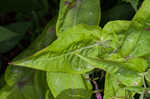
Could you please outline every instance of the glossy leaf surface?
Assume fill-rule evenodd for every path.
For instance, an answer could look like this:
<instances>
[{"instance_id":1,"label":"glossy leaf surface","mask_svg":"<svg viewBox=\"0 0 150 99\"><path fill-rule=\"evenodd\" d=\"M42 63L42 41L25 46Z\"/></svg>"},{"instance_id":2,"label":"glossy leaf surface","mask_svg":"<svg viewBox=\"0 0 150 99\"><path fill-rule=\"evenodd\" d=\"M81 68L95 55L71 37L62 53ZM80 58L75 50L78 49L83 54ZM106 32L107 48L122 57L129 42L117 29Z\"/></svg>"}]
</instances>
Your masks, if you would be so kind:
<instances>
[{"instance_id":1,"label":"glossy leaf surface","mask_svg":"<svg viewBox=\"0 0 150 99\"><path fill-rule=\"evenodd\" d=\"M93 26L81 25L79 25L72 28L65 32L54 42L51 45L39 52L38 52L32 56L31 56L20 61L17 61L13 63L20 66L23 66L37 69L42 70L56 72L64 72L77 73L82 74L94 68L88 64L88 68L86 63L79 58L79 57L74 54L79 53L83 55L94 57L98 56L99 52L99 48L98 45L104 45L105 42L100 42L100 39L101 29L97 27Z\"/></svg>"}]
</instances>

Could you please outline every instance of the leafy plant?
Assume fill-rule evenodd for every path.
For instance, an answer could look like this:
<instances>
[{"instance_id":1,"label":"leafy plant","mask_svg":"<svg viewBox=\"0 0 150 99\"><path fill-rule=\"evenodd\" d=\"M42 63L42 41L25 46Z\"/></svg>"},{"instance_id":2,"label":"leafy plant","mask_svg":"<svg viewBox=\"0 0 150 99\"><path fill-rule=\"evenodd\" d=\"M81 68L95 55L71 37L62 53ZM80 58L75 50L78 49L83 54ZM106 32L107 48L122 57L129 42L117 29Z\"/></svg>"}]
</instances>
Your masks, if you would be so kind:
<instances>
[{"instance_id":1,"label":"leafy plant","mask_svg":"<svg viewBox=\"0 0 150 99\"><path fill-rule=\"evenodd\" d=\"M130 3L137 12L131 20L118 20L107 22L108 20L103 23L106 23L103 28L99 26L101 13L100 8L100 0L61 0L60 3L59 14L56 23L56 17L48 23L44 30L32 44L12 61L8 67L5 73L5 78L6 84L4 84L0 91L0 96L3 99L13 99L11 98L20 99L92 99L93 92L96 95L97 99L101 99L103 92L104 92L103 99L136 99L134 95L139 94L141 99L145 99L145 97L149 97L150 85L150 71L149 67L150 43L150 9L150 0L144 0L140 8L136 9L139 1L131 0L123 0ZM92 75L98 70L106 73L105 78L104 91L99 88L100 84L98 82L102 80L100 77L104 77L101 75L97 78L93 78ZM115 10L111 9L110 12L111 13ZM97 91L93 91L94 88ZM45 9L47 8L45 4Z\"/></svg>"}]
</instances>

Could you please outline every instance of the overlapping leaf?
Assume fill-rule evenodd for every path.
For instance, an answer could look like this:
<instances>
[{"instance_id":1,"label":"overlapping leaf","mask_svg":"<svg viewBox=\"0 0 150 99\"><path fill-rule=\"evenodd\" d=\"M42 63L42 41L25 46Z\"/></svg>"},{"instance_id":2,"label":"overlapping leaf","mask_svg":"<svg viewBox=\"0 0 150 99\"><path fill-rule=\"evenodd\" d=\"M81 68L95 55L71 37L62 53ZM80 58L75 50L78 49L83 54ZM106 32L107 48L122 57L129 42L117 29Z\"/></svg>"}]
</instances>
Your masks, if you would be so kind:
<instances>
[{"instance_id":1,"label":"overlapping leaf","mask_svg":"<svg viewBox=\"0 0 150 99\"><path fill-rule=\"evenodd\" d=\"M47 71L58 72L78 73L80 74L88 71L92 69L94 68L80 59L79 58L79 57L74 54L79 53L86 56L95 57L99 55L99 51L100 51L99 45L103 45L108 42L100 41L100 39L101 29L97 27L93 26L81 25L79 25L69 29L65 32L54 42L49 46L41 51L40 51L33 55L29 57L19 61L14 62L12 63L21 66L23 66L36 69Z\"/></svg>"},{"instance_id":2,"label":"overlapping leaf","mask_svg":"<svg viewBox=\"0 0 150 99\"><path fill-rule=\"evenodd\" d=\"M87 88L86 85L83 80L81 76L82 75L74 74L63 73L57 72L59 73L54 73L48 72L47 75L47 80L50 90L51 88L51 92L52 92L54 97L56 97L61 94L63 94L64 91L70 89L70 90L72 93L71 97L75 96L74 95L75 90L74 92L74 90L79 89L85 89L83 90L87 91L91 90ZM80 91L78 94L80 95Z\"/></svg>"},{"instance_id":3,"label":"overlapping leaf","mask_svg":"<svg viewBox=\"0 0 150 99\"><path fill-rule=\"evenodd\" d=\"M131 22L129 21L124 21L119 20L115 21L109 22L104 26L103 31L104 32L103 35L104 39L106 39L114 41L112 44L115 48L120 47L123 42L125 37L126 31L127 31L129 27ZM115 75L111 74L111 75L108 73L106 73L105 80L104 96L104 99L109 99L113 97L114 98L124 99L126 96L126 89L122 87L121 88L121 84L120 82ZM111 60L115 60L120 61L125 60L117 54L115 54L115 50L113 54L112 52L110 55L108 55L107 59Z\"/></svg>"},{"instance_id":4,"label":"overlapping leaf","mask_svg":"<svg viewBox=\"0 0 150 99\"><path fill-rule=\"evenodd\" d=\"M61 36L59 35L61 34L69 28L74 26L78 24L96 25L99 25L100 19L100 0L93 0L95 1L87 0L62 0L60 1L59 16L57 22L56 28L57 34L57 36ZM48 72L47 75L48 83L49 87L52 91L52 92L55 97L63 91L71 88L73 90L77 88L84 88L91 91L92 87L89 81L83 81L83 79L84 78L80 77L84 75L76 74L76 75L74 74L72 75L64 73L56 73ZM66 86L66 83L64 83L64 79L65 79L68 81ZM58 83L56 83L54 82L58 80L58 77L60 82ZM72 82L74 82L74 86L72 86ZM82 87L80 86L77 85L82 85ZM69 79L71 80L68 80ZM62 86L64 87L61 87Z\"/></svg>"},{"instance_id":5,"label":"overlapping leaf","mask_svg":"<svg viewBox=\"0 0 150 99\"><path fill-rule=\"evenodd\" d=\"M93 1L89 0L61 0L60 3L59 16L57 22L56 29L58 37L63 31L64 31L69 28L78 24L83 24L94 25L98 25L100 21L100 0L91 0Z\"/></svg>"},{"instance_id":6,"label":"overlapping leaf","mask_svg":"<svg viewBox=\"0 0 150 99\"><path fill-rule=\"evenodd\" d=\"M119 32L119 35L115 30L109 33L110 30L101 31L99 28L91 26L81 25L76 26L72 28L68 28L72 26L72 21L67 21L72 19L71 17L66 20L61 20L59 19L58 23L58 27L57 29L58 33L62 32L61 36L53 43L48 47L37 53L27 58L17 61L12 63L17 65L46 71L53 72L77 73L82 74L90 71L96 68L101 68L112 75L107 77L106 81L115 80L113 83L119 82L123 86L141 86L142 84L143 76L141 72L143 72L148 68L147 60L144 59L143 56L149 55L150 51L149 44L150 39L149 38L149 29L148 29L150 21L150 17L149 6L150 2L149 0L145 0L142 6L133 19L128 30L128 22L125 22L125 28ZM68 13L69 11L67 10L68 6L73 8L69 8L74 10L74 4L75 6L77 1L68 1L62 1L61 7L65 3L67 4L61 12L60 11L61 18L68 17L63 14L61 13ZM115 88L115 92L117 91L116 95L114 94L112 96L118 96L120 90L119 98L121 96L125 97L125 88L121 89L118 84ZM115 86L113 84L107 87L110 88ZM102 59L95 59L100 56ZM58 88L58 93L55 94L62 92ZM53 80L57 82L57 79ZM65 21L68 22L69 23L65 23ZM135 94L133 93L131 97ZM145 16L142 15L145 14ZM107 96L110 97L110 95ZM120 49L121 46L121 51Z\"/></svg>"},{"instance_id":7,"label":"overlapping leaf","mask_svg":"<svg viewBox=\"0 0 150 99\"><path fill-rule=\"evenodd\" d=\"M8 89L12 88L11 89L13 90L6 90L1 92L0 97L2 97L2 96L7 99L10 97L11 97L12 99L11 94L17 95L12 98L18 99L22 99L21 97L23 97L23 99L33 99L33 98L38 99L43 98L45 97L45 93L47 88L46 83L46 76L44 72L38 71L33 70L9 65L9 67L7 69L5 76L6 81L8 85L5 86L9 86ZM25 51L15 58L15 60L18 59L25 57L34 53L35 51L40 50L40 49L45 47L49 44L56 38L55 31L55 19L48 24L42 34L31 44L29 48L25 50ZM8 93L6 96L5 93ZM48 38L50 39L47 39ZM48 40L45 40L46 39ZM45 86L42 86L43 85ZM20 91L17 91L18 90Z\"/></svg>"}]
</instances>

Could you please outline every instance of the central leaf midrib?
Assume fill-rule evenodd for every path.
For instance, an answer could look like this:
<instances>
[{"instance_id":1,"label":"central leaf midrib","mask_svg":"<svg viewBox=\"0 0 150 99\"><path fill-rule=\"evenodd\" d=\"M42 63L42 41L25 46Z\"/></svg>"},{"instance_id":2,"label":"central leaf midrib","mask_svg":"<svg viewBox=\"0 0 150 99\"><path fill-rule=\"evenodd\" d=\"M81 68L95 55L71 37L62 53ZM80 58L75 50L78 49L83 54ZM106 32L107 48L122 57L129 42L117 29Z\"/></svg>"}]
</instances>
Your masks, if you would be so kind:
<instances>
[{"instance_id":1,"label":"central leaf midrib","mask_svg":"<svg viewBox=\"0 0 150 99\"><path fill-rule=\"evenodd\" d=\"M48 60L56 59L55 58L67 55L71 54L75 54L77 52L81 51L85 49L92 48L99 45L105 45L103 44L107 41L99 42L101 41L97 42L94 42L96 43L86 46L82 47L78 49L72 50L74 51L67 52L63 54L56 56L53 57Z\"/></svg>"}]
</instances>

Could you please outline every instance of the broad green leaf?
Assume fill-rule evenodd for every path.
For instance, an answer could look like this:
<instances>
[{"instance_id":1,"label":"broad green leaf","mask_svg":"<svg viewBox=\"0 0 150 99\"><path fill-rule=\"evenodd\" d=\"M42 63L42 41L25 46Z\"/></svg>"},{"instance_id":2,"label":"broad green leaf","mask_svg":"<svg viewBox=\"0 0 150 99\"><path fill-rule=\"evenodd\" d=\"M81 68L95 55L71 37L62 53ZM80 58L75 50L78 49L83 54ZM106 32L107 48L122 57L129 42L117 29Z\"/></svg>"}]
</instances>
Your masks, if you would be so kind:
<instances>
[{"instance_id":1,"label":"broad green leaf","mask_svg":"<svg viewBox=\"0 0 150 99\"><path fill-rule=\"evenodd\" d=\"M108 42L106 41L100 41L101 29L95 26L79 25L69 29L62 34L58 39L49 46L46 48L42 50L27 58L23 59L19 61L14 61L13 64L15 64L19 66L27 67L41 70L53 72L60 72L77 73L81 74L86 72L94 68L93 66L89 65L74 54L78 53L82 55L93 57L95 57L99 55L100 48L99 45L105 46L104 44Z\"/></svg>"},{"instance_id":2,"label":"broad green leaf","mask_svg":"<svg viewBox=\"0 0 150 99\"><path fill-rule=\"evenodd\" d=\"M126 64L126 68L128 68L132 70L137 72L141 72L141 73L146 71L146 70L148 67L148 63L145 59L141 58L131 58L133 59L128 59L128 61L124 64Z\"/></svg>"},{"instance_id":3,"label":"broad green leaf","mask_svg":"<svg viewBox=\"0 0 150 99\"><path fill-rule=\"evenodd\" d=\"M21 54L20 54L19 58L21 57L25 57L46 46L52 41L53 41L54 38L55 40L55 34L50 32L54 32L55 30L55 26L53 25L54 26L50 26L55 23L52 22L51 21L43 32L33 43L30 47ZM11 85L16 82L18 83L19 80L19 83L21 79L24 78L29 75L30 76L34 74L40 75L42 74L36 71L31 70L24 68L15 67L9 66L7 70L6 79L8 83L9 84ZM70 77L70 75L67 76L67 74L63 74L63 73L57 77L57 73L47 73L49 74L47 79L54 78L54 79L51 79L51 81L48 81L48 85L51 86L49 83L51 83L53 86L53 80L56 79L53 76L54 74L56 78L60 77L60 80L65 78L69 80L68 77ZM75 84L77 83L82 85L79 88L83 86L83 87L85 86L83 81L82 80L81 76L72 75L72 79L74 79ZM40 90L35 94L39 94L39 95L44 92L41 87L38 86L40 85L46 85L44 84L38 84L38 85L36 84L42 81L38 81L34 80L35 89ZM53 91L53 95L55 95L55 93L58 93L59 95L59 91L56 89L61 89L64 90L60 87L61 88L58 88L58 85L54 83L56 85L52 87L56 90ZM62 84L66 90L68 87L68 85L67 85L62 82L61 84L60 82L60 86ZM44 76L40 77L38 78L43 78ZM74 89L74 86L70 87ZM26 74L28 73L28 75L24 75ZM36 78L38 77L37 75ZM48 40L45 40L46 39ZM34 78L35 80L35 77ZM79 81L80 80L82 81ZM72 82L71 83L72 85Z\"/></svg>"},{"instance_id":4,"label":"broad green leaf","mask_svg":"<svg viewBox=\"0 0 150 99\"><path fill-rule=\"evenodd\" d=\"M142 5L138 11L137 12L132 21L132 23L128 31L128 35L129 34L126 39L121 49L121 51L124 57L133 57L144 56L150 53L149 50L150 49L149 44L150 37L149 34L150 31L148 29L150 25L150 8L149 4L150 6L150 1L148 0L144 0L143 4Z\"/></svg>"},{"instance_id":5,"label":"broad green leaf","mask_svg":"<svg viewBox=\"0 0 150 99\"><path fill-rule=\"evenodd\" d=\"M128 34L121 48L121 53L124 57L128 57L131 52L135 47L138 41L140 36L141 36L141 30L138 29L137 31L137 29L133 27L134 28L130 27L127 32L128 32Z\"/></svg>"},{"instance_id":6,"label":"broad green leaf","mask_svg":"<svg viewBox=\"0 0 150 99\"><path fill-rule=\"evenodd\" d=\"M104 26L103 31L104 32L103 35L103 39L106 40L111 40L113 41L111 45L115 48L119 48L119 49L116 50L112 53L105 56L104 58L108 60L121 62L126 60L118 53L115 53L120 49L119 47L121 46L124 41L125 35L127 34L126 31L127 31L129 27L131 22L130 21L116 20L118 21L113 21L109 22ZM129 99L135 94L133 93L127 93L125 88L123 87L121 86L123 86L114 74L112 74L106 73L105 80L104 97L104 99L109 99L113 97L114 98L119 99L123 99L127 98ZM137 67L135 66L137 65L133 65L133 69L135 72L135 70L134 66ZM128 95L131 94L130 97L127 97L127 95ZM139 66L142 67L144 66Z\"/></svg>"},{"instance_id":7,"label":"broad green leaf","mask_svg":"<svg viewBox=\"0 0 150 99\"><path fill-rule=\"evenodd\" d=\"M117 20L115 21L111 21L106 24L103 29L104 32L108 32L103 35L113 34L114 32L118 34L121 33L125 32L126 30L127 32L127 28L128 29L131 22L130 21L122 20Z\"/></svg>"},{"instance_id":8,"label":"broad green leaf","mask_svg":"<svg viewBox=\"0 0 150 99\"><path fill-rule=\"evenodd\" d=\"M144 72L147 67L148 66L144 59L139 58L131 59L127 61L126 60L126 59L121 56L117 51L121 49L118 47L122 46L123 41L124 43L125 35L127 35L127 31L129 27L131 22L129 21L124 21L118 20L116 21L109 22L104 26L103 31L104 31L103 35L103 39L106 40L112 40L111 46L115 47L113 48L118 48L117 50L113 51L113 53L106 55L104 58L111 61L115 61L122 62L126 61L127 66L126 68L132 69L133 71L140 72ZM132 99L135 93L136 92L131 92L127 93L127 91L123 86L119 80L117 79L118 77L113 74L107 73L105 77L104 99L109 99L113 97L117 99L126 99L124 98ZM140 65L136 62L139 60L139 63L142 64L144 61L144 64L142 65ZM138 65L138 69L137 67Z\"/></svg>"},{"instance_id":9,"label":"broad green leaf","mask_svg":"<svg viewBox=\"0 0 150 99\"><path fill-rule=\"evenodd\" d=\"M47 80L50 90L51 88L51 92L52 92L54 97L58 96L60 94L64 91L68 89L70 89L70 92L72 89L72 93L73 93L75 89L81 89L88 90L86 87L86 86L81 76L81 75L74 74L62 73L58 73L60 72L56 73L48 72L47 75ZM63 96L62 98L64 98Z\"/></svg>"},{"instance_id":10,"label":"broad green leaf","mask_svg":"<svg viewBox=\"0 0 150 99\"><path fill-rule=\"evenodd\" d=\"M129 34L126 39L121 49L121 52L124 57L136 57L148 55L150 52L150 34L149 36L150 31L144 30L146 29L143 29L139 28L141 29L136 29L131 27L128 31L129 31Z\"/></svg>"},{"instance_id":11,"label":"broad green leaf","mask_svg":"<svg viewBox=\"0 0 150 99\"><path fill-rule=\"evenodd\" d=\"M137 10L137 8L139 0L121 0L131 4L134 9Z\"/></svg>"},{"instance_id":12,"label":"broad green leaf","mask_svg":"<svg viewBox=\"0 0 150 99\"><path fill-rule=\"evenodd\" d=\"M100 0L93 0L95 1L87 0L61 0L60 3L59 17L58 18L56 27L57 35L58 37L64 31L71 27L76 25L79 24L97 25L99 25L100 19ZM61 88L57 88L58 84L57 86L53 81L54 77L59 78L60 78L60 81L64 81L62 80L65 79L74 79L74 82L76 78L75 86L80 83L81 83L82 85L83 81L81 81L81 75L76 74L72 75L72 78L70 78L70 75L68 74L61 73L61 75L56 73L50 73L49 71L48 76L49 82L47 83L51 83L51 87L53 87L53 93L56 97L56 93L60 92L59 90L63 91L64 90L72 87L72 89L77 88L73 86L67 86L73 84L70 82L68 82L68 85L62 82L60 85L61 85L65 87ZM85 86L86 84L90 86L92 85L85 81L85 82ZM55 75L53 78L52 76L55 74ZM54 88L54 86L55 84L56 88ZM81 87L86 87L84 86L83 86ZM89 88L87 89L92 89L90 88ZM69 80L71 81L73 80Z\"/></svg>"},{"instance_id":13,"label":"broad green leaf","mask_svg":"<svg viewBox=\"0 0 150 99\"><path fill-rule=\"evenodd\" d=\"M64 31L69 28L74 26L78 24L96 25L98 25L100 21L100 0L61 0L60 3L59 16L57 22L56 29L58 37L59 36Z\"/></svg>"}]
</instances>

